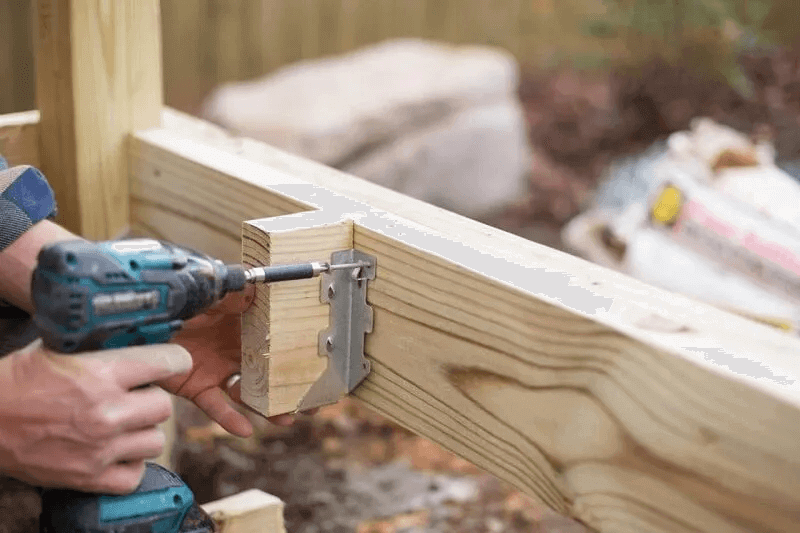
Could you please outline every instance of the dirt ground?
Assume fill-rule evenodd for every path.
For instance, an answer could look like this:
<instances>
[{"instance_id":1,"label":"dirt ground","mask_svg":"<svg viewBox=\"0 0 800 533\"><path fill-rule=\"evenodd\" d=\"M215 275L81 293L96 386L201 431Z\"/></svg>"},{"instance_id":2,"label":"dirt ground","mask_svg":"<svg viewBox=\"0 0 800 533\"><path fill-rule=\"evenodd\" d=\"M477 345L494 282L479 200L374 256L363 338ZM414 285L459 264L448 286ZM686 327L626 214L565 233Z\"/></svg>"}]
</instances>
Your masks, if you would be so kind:
<instances>
[{"instance_id":1,"label":"dirt ground","mask_svg":"<svg viewBox=\"0 0 800 533\"><path fill-rule=\"evenodd\" d=\"M325 408L312 417L300 417L292 427L280 428L255 420L258 426L257 436L246 440L229 437L216 424L208 424L194 406L181 401L181 444L178 452L177 471L193 489L200 501L207 501L256 487L284 500L287 531L294 533L370 533L521 532L580 533L586 529L570 521L552 514L500 481L425 439L416 436L373 413L354 400L346 400L336 405Z\"/></svg>"},{"instance_id":2,"label":"dirt ground","mask_svg":"<svg viewBox=\"0 0 800 533\"><path fill-rule=\"evenodd\" d=\"M344 401L311 417L303 417L291 428L277 428L260 421L257 436L246 440L229 438L191 405L179 403L180 437L176 453L177 469L202 502L257 487L286 501L287 530L291 533L436 533L440 532L489 533L509 532L574 533L585 531L580 525L555 516L500 481L424 439L417 437L352 401ZM686 128L694 116L707 116L751 134L772 137L783 161L800 160L800 55L789 51L742 58L742 64L754 87L752 98L742 97L720 80L702 79L681 68L657 62L638 72L618 71L597 76L570 71L543 73L524 77L520 92L530 126L530 138L535 156L530 174L530 194L486 222L560 249L559 228L582 208L609 162L620 155L638 152L673 131ZM38 497L34 489L0 478L0 533L35 530Z\"/></svg>"}]
</instances>

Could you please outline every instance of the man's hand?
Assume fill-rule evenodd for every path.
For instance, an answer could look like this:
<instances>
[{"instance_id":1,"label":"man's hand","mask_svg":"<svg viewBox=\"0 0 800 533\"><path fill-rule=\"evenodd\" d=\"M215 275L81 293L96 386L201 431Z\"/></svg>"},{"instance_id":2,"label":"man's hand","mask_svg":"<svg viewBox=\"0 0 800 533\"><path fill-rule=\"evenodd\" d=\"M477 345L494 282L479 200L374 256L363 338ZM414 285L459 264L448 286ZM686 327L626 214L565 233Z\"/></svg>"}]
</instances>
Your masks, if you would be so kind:
<instances>
[{"instance_id":1,"label":"man's hand","mask_svg":"<svg viewBox=\"0 0 800 533\"><path fill-rule=\"evenodd\" d=\"M226 400L226 392L239 403L239 384L229 391L225 391L226 382L231 375L241 371L241 361L240 316L252 303L255 291L254 287L250 287L245 292L230 294L205 314L188 321L181 332L176 336L175 341L187 349L192 355L194 363L190 373L165 380L158 383L167 390L191 400L211 418L232 434L242 437L249 437L253 433L252 423ZM280 415L269 419L273 424L288 425L293 421L292 415Z\"/></svg>"},{"instance_id":2,"label":"man's hand","mask_svg":"<svg viewBox=\"0 0 800 533\"><path fill-rule=\"evenodd\" d=\"M69 488L91 492L126 493L137 487L144 473L144 459L159 457L164 445L164 436L156 425L170 417L172 407L169 395L156 387L137 388L187 371L191 366L191 357L182 347L174 345L159 345L118 349L74 355L55 354L36 342L0 360L0 471L37 486Z\"/></svg>"}]
</instances>

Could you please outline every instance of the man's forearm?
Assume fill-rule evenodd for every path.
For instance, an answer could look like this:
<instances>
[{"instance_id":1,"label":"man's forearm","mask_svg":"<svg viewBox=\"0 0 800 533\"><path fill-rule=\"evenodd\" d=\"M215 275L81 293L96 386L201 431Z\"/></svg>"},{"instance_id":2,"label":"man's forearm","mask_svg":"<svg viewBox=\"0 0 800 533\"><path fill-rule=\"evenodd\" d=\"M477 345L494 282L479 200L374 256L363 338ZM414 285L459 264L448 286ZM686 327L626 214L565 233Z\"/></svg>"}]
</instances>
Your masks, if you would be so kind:
<instances>
[{"instance_id":1,"label":"man's forearm","mask_svg":"<svg viewBox=\"0 0 800 533\"><path fill-rule=\"evenodd\" d=\"M33 309L30 291L31 276L36 264L36 260L39 252L43 246L49 243L78 238L73 234L60 226L48 220L42 220L29 229L15 241L3 250L0 255L0 298L30 313Z\"/></svg>"}]
</instances>

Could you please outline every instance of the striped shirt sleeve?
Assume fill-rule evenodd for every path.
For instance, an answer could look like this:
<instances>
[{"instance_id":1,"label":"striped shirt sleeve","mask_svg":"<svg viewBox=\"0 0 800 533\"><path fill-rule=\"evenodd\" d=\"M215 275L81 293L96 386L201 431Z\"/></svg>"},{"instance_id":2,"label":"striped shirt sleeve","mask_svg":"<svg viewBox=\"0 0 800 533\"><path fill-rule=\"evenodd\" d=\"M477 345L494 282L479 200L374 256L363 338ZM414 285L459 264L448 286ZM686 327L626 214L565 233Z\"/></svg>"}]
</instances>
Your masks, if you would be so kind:
<instances>
[{"instance_id":1,"label":"striped shirt sleeve","mask_svg":"<svg viewBox=\"0 0 800 533\"><path fill-rule=\"evenodd\" d=\"M9 246L36 223L47 218L54 218L57 208L53 192L44 175L37 169L31 166L17 166L9 168L5 160L0 156L0 251Z\"/></svg>"}]
</instances>

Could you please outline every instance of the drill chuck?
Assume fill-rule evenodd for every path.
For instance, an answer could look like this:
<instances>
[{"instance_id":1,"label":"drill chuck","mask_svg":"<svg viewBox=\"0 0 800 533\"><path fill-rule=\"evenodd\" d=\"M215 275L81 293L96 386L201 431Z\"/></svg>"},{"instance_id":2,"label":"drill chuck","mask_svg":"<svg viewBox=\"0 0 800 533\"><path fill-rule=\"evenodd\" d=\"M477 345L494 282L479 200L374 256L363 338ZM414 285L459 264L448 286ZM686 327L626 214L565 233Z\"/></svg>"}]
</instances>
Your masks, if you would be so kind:
<instances>
[{"instance_id":1,"label":"drill chuck","mask_svg":"<svg viewBox=\"0 0 800 533\"><path fill-rule=\"evenodd\" d=\"M224 279L224 285L223 289L225 293L238 292L244 290L248 282L247 271L240 265L226 265L226 275Z\"/></svg>"}]
</instances>

